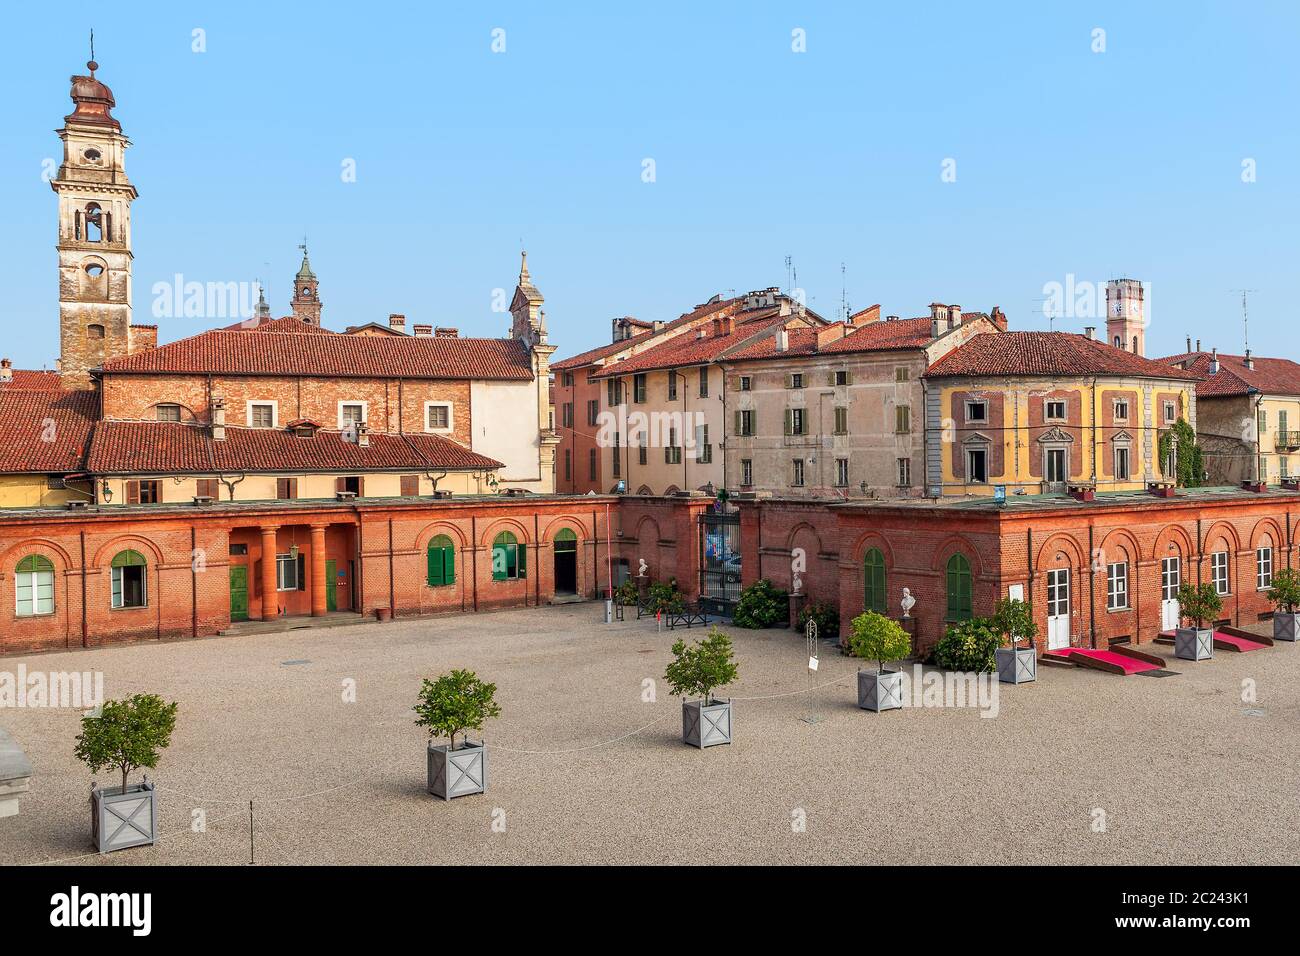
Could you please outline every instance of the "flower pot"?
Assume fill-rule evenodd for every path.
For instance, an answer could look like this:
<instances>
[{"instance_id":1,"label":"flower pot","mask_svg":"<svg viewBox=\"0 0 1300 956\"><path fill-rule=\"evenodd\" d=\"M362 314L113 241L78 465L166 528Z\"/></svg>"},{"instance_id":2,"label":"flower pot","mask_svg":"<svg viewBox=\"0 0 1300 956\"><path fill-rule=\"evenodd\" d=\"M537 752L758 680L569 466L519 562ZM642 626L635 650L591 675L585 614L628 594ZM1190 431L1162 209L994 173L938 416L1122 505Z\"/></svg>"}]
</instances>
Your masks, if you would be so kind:
<instances>
[{"instance_id":1,"label":"flower pot","mask_svg":"<svg viewBox=\"0 0 1300 956\"><path fill-rule=\"evenodd\" d=\"M383 622L391 620L392 612L390 607L375 607L375 614L378 621Z\"/></svg>"},{"instance_id":2,"label":"flower pot","mask_svg":"<svg viewBox=\"0 0 1300 956\"><path fill-rule=\"evenodd\" d=\"M1297 633L1300 629L1300 613L1275 612L1273 619L1273 637L1275 641L1279 640L1293 642L1297 641Z\"/></svg>"},{"instance_id":3,"label":"flower pot","mask_svg":"<svg viewBox=\"0 0 1300 956\"><path fill-rule=\"evenodd\" d=\"M92 841L101 854L136 846L155 844L157 829L157 817L154 784L147 781L124 788L92 788L91 795L92 818Z\"/></svg>"},{"instance_id":4,"label":"flower pot","mask_svg":"<svg viewBox=\"0 0 1300 956\"><path fill-rule=\"evenodd\" d=\"M871 672L858 670L858 707L878 712L901 708L903 704L902 686L903 682L903 672L893 671Z\"/></svg>"},{"instance_id":5,"label":"flower pot","mask_svg":"<svg viewBox=\"0 0 1300 956\"><path fill-rule=\"evenodd\" d=\"M701 748L724 744L731 744L732 740L732 713L730 700L715 700L707 705L703 700L682 701L682 742Z\"/></svg>"},{"instance_id":6,"label":"flower pot","mask_svg":"<svg viewBox=\"0 0 1300 956\"><path fill-rule=\"evenodd\" d=\"M1213 658L1213 630L1201 628L1178 628L1175 632L1175 656L1181 659L1195 661L1204 660Z\"/></svg>"},{"instance_id":7,"label":"flower pot","mask_svg":"<svg viewBox=\"0 0 1300 956\"><path fill-rule=\"evenodd\" d=\"M452 751L449 745L437 745L430 743L427 750L427 788L428 792L445 800L485 792L488 780L487 775L488 768L485 745L481 742L477 744L467 743Z\"/></svg>"},{"instance_id":8,"label":"flower pot","mask_svg":"<svg viewBox=\"0 0 1300 956\"><path fill-rule=\"evenodd\" d=\"M999 681L1014 684L1036 681L1037 650L1033 647L1015 648L1007 647L995 649L995 658Z\"/></svg>"}]
</instances>

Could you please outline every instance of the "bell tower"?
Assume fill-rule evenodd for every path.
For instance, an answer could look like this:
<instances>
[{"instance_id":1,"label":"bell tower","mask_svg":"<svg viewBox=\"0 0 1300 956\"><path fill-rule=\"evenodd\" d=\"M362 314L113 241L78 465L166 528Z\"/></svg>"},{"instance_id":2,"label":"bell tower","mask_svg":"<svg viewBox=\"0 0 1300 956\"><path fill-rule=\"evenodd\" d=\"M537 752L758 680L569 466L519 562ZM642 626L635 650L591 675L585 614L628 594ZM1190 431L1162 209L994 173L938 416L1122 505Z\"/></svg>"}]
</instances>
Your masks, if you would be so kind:
<instances>
[{"instance_id":1,"label":"bell tower","mask_svg":"<svg viewBox=\"0 0 1300 956\"><path fill-rule=\"evenodd\" d=\"M65 388L89 388L91 371L109 359L127 355L130 350L132 298L131 204L138 194L124 172L124 152L131 145L110 110L116 105L111 90L97 79L93 56L87 64L89 75L71 77L71 98L75 106L57 132L63 144L63 160L51 185L59 200L58 236L61 369Z\"/></svg>"},{"instance_id":2,"label":"bell tower","mask_svg":"<svg viewBox=\"0 0 1300 956\"><path fill-rule=\"evenodd\" d=\"M1144 292L1141 282L1135 279L1124 278L1109 280L1106 287L1107 341L1113 346L1144 357L1144 339L1146 326Z\"/></svg>"},{"instance_id":3,"label":"bell tower","mask_svg":"<svg viewBox=\"0 0 1300 956\"><path fill-rule=\"evenodd\" d=\"M317 326L321 326L321 304L318 293L318 280L309 263L306 239L299 247L303 252L302 263L294 279L294 292L291 304L292 314L305 323Z\"/></svg>"}]
</instances>

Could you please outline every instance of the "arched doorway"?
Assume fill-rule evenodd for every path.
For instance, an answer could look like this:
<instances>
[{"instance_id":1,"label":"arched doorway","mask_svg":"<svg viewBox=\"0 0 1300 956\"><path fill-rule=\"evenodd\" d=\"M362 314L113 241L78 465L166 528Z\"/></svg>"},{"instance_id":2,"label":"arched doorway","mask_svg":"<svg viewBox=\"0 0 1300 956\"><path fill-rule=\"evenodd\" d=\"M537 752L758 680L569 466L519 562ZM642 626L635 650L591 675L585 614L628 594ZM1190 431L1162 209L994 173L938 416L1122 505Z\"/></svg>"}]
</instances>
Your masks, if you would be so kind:
<instances>
[{"instance_id":1,"label":"arched doorway","mask_svg":"<svg viewBox=\"0 0 1300 956\"><path fill-rule=\"evenodd\" d=\"M555 593L560 594L577 594L577 537L575 532L568 528L562 528L556 533L553 543Z\"/></svg>"}]
</instances>

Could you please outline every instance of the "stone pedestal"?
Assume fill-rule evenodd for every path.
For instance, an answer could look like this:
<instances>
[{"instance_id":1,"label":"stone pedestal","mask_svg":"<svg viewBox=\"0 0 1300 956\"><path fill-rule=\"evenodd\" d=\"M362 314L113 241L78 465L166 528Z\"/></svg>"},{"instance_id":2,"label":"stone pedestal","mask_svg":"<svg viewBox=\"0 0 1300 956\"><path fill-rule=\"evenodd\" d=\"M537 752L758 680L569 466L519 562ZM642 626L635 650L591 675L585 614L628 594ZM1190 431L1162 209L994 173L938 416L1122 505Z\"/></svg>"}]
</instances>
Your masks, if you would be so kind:
<instances>
[{"instance_id":1,"label":"stone pedestal","mask_svg":"<svg viewBox=\"0 0 1300 956\"><path fill-rule=\"evenodd\" d=\"M0 728L0 817L18 815L20 797L29 791L32 772L32 767L22 750L6 731Z\"/></svg>"},{"instance_id":2,"label":"stone pedestal","mask_svg":"<svg viewBox=\"0 0 1300 956\"><path fill-rule=\"evenodd\" d=\"M789 628L793 630L801 630L799 624L799 616L807 600L807 595L802 592L792 591L788 593L789 611Z\"/></svg>"}]
</instances>

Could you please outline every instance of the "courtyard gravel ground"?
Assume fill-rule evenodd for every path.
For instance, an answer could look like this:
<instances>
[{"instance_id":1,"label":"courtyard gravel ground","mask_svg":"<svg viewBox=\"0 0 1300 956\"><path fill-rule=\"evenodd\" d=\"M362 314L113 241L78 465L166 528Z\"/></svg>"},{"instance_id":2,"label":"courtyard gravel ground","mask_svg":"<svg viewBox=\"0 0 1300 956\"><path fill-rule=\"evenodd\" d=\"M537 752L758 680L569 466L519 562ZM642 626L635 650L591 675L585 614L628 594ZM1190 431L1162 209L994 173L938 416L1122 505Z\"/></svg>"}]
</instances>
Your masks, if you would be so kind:
<instances>
[{"instance_id":1,"label":"courtyard gravel ground","mask_svg":"<svg viewBox=\"0 0 1300 956\"><path fill-rule=\"evenodd\" d=\"M733 688L735 744L699 751L680 742L680 706L661 680L675 636L702 637L703 630L657 632L653 621L601 624L601 605L577 605L4 658L0 670L104 671L106 697L153 691L181 703L177 732L153 776L159 787L160 844L99 857L89 846L89 771L71 755L81 713L68 709L3 709L0 721L26 751L36 774L18 816L0 820L0 865L65 862L117 864L243 864L249 861L248 800L253 799L258 864L583 863L993 863L1294 864L1300 861L1300 744L1297 681L1300 650L1291 645L1194 664L1172 659L1172 648L1144 644L1180 674L1159 680L1043 666L1037 683L1001 687L998 717L982 718L978 709L907 709L879 715L855 707L855 661L824 646L817 673L807 671L804 638L786 630L728 630L735 639L741 679ZM463 666L498 684L503 715L485 728L490 752L489 792L445 803L424 792L425 736L411 714L420 678ZM642 702L645 679L656 681L656 702ZM1257 701L1242 702L1245 679L1255 681ZM204 832L190 827L196 807L207 814ZM342 699L348 679L356 681L356 703Z\"/></svg>"}]
</instances>

